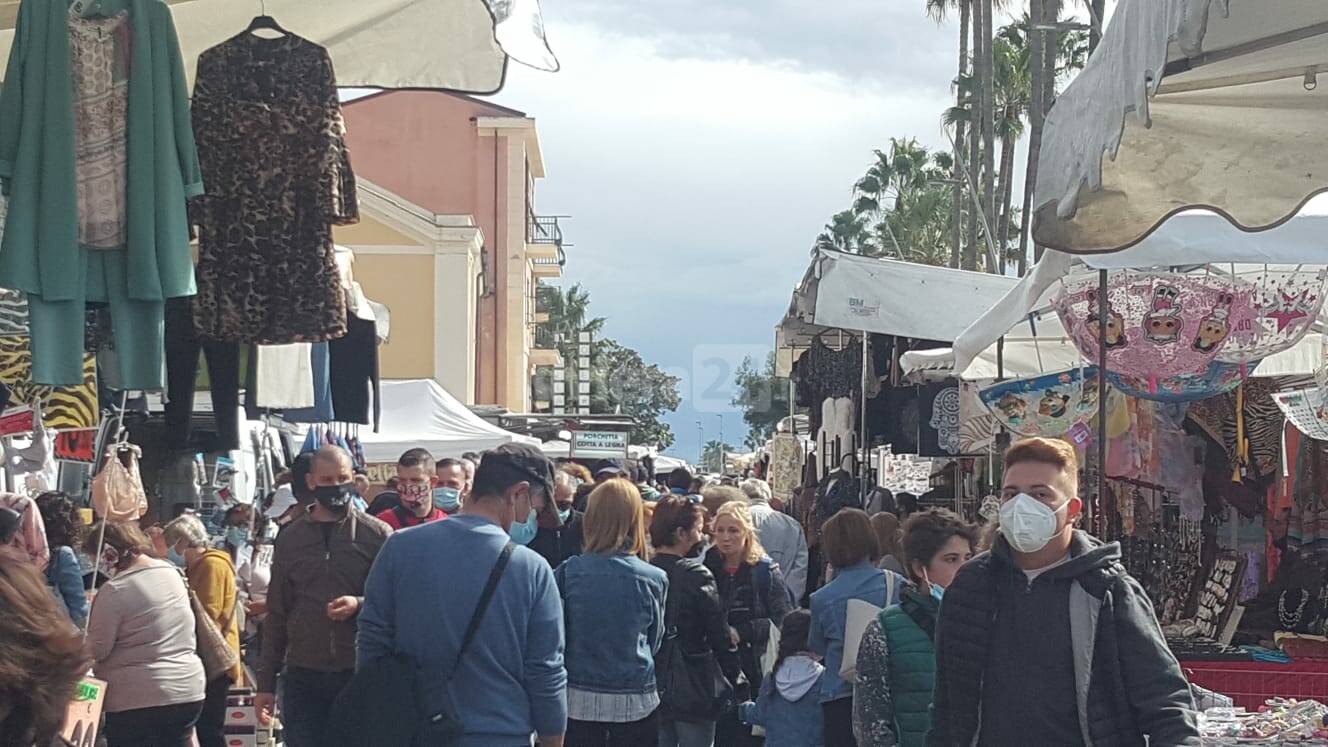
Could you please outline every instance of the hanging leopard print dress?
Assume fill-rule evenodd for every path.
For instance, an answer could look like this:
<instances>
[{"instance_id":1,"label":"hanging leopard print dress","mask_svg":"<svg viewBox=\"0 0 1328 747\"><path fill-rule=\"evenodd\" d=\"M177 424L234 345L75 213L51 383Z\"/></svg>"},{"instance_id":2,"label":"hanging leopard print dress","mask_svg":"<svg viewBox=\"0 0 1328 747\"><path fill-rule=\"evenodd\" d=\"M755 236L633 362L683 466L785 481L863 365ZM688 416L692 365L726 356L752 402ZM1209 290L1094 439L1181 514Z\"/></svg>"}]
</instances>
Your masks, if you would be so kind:
<instances>
[{"instance_id":1,"label":"hanging leopard print dress","mask_svg":"<svg viewBox=\"0 0 1328 747\"><path fill-rule=\"evenodd\" d=\"M192 208L199 227L198 295L194 307L195 327L201 339L256 344L280 344L323 341L343 336L347 330L345 296L337 271L331 226L359 220L355 185L345 141L345 130L331 61L325 49L294 34L265 39L246 32L204 52L198 62L192 115L206 192Z\"/></svg>"}]
</instances>

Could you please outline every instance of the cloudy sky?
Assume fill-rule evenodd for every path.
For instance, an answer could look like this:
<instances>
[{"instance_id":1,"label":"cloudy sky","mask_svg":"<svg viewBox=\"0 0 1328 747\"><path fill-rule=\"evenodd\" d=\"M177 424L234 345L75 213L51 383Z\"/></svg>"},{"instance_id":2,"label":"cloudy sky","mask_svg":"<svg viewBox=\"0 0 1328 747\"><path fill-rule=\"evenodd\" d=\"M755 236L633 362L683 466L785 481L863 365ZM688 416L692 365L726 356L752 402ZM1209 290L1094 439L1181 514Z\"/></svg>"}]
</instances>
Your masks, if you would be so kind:
<instances>
[{"instance_id":1,"label":"cloudy sky","mask_svg":"<svg viewBox=\"0 0 1328 747\"><path fill-rule=\"evenodd\" d=\"M807 267L812 241L832 214L849 206L851 185L890 137L914 137L935 148L945 141L939 124L957 64L957 22L938 25L924 15L922 0L724 0L546 0L543 15L563 71L550 75L515 64L497 101L536 117L549 176L537 187L537 208L542 213L571 215L565 285L579 282L591 292L593 314L607 317L607 334L641 351L645 358L683 377L683 406L669 420L678 439L671 453L695 460L700 419L707 440L717 437L722 414L725 440L739 445L747 429L731 406L731 372L745 355L765 356L794 287Z\"/></svg>"}]
</instances>

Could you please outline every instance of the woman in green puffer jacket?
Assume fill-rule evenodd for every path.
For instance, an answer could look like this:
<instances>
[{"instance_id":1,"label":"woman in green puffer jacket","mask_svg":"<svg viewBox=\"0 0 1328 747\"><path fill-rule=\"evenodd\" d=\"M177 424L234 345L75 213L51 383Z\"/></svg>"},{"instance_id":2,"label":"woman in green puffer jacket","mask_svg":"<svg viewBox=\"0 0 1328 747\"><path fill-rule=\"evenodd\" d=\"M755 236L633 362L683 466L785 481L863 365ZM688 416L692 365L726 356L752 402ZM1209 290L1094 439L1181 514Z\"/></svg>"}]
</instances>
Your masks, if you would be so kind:
<instances>
[{"instance_id":1,"label":"woman in green puffer jacket","mask_svg":"<svg viewBox=\"0 0 1328 747\"><path fill-rule=\"evenodd\" d=\"M860 747L923 746L930 723L930 709L934 679L934 627L944 588L950 583L961 565L973 556L976 539L976 529L946 509L935 509L912 515L904 524L902 542L904 566L913 585L903 591L900 604L886 609L867 628L859 647L854 692L854 729Z\"/></svg>"}]
</instances>

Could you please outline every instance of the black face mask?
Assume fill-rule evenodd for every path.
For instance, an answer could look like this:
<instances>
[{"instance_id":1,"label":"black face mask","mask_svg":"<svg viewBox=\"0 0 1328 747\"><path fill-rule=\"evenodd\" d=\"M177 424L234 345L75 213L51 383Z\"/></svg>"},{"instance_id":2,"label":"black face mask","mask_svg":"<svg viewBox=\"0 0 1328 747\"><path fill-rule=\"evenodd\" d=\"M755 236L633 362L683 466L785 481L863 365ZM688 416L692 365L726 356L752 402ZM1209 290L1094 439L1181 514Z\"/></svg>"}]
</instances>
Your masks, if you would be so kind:
<instances>
[{"instance_id":1,"label":"black face mask","mask_svg":"<svg viewBox=\"0 0 1328 747\"><path fill-rule=\"evenodd\" d=\"M357 491L353 482L339 485L314 487L313 492L315 500L321 505L333 512L342 513L346 512Z\"/></svg>"}]
</instances>

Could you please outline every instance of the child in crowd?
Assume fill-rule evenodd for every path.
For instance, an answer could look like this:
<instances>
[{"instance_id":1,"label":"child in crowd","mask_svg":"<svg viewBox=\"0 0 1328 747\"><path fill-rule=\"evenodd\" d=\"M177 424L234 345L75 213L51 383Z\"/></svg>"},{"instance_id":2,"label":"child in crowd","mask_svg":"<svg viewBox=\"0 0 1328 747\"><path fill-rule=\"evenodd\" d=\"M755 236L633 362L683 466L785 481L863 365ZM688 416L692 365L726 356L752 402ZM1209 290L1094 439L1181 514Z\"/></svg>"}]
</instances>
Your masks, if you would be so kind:
<instances>
[{"instance_id":1,"label":"child in crowd","mask_svg":"<svg viewBox=\"0 0 1328 747\"><path fill-rule=\"evenodd\" d=\"M745 722L765 729L766 747L823 747L823 716L816 686L824 670L817 655L809 651L808 638L811 622L810 611L797 608L786 615L781 625L779 651L771 673L763 682L757 701L739 705L740 717Z\"/></svg>"}]
</instances>

